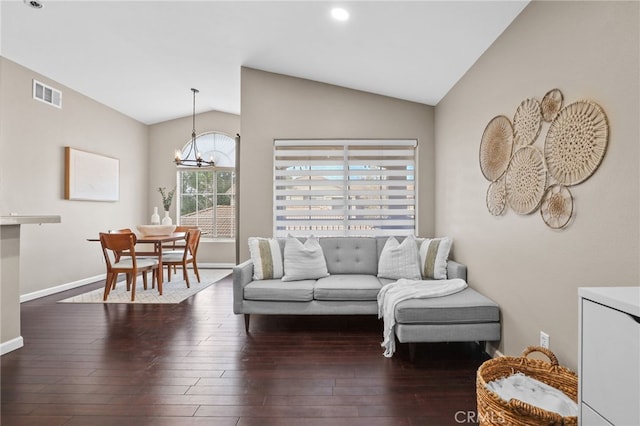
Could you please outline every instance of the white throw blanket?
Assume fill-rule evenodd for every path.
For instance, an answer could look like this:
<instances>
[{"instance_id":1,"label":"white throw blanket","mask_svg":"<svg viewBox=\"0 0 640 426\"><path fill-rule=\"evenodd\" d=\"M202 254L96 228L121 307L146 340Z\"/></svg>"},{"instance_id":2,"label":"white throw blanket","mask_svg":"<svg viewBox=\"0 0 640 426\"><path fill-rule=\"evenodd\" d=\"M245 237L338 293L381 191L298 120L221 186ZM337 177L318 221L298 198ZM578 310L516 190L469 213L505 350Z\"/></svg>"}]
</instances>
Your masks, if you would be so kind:
<instances>
[{"instance_id":1,"label":"white throw blanket","mask_svg":"<svg viewBox=\"0 0 640 426\"><path fill-rule=\"evenodd\" d=\"M564 416L578 416L578 408L577 403L561 391L540 381L520 373L517 373L507 377L494 380L486 384L487 388L500 396L503 400L508 401L514 398L545 410L557 413Z\"/></svg>"},{"instance_id":2,"label":"white throw blanket","mask_svg":"<svg viewBox=\"0 0 640 426\"><path fill-rule=\"evenodd\" d=\"M383 318L384 322L383 341L381 345L385 348L384 357L391 357L395 351L395 335L394 331L395 323L395 308L397 304L405 300L419 298L429 298L449 295L461 291L467 287L467 283L463 279L455 278L457 279L437 280L415 280L401 279L395 282L383 286L377 296L378 306L378 318Z\"/></svg>"}]
</instances>

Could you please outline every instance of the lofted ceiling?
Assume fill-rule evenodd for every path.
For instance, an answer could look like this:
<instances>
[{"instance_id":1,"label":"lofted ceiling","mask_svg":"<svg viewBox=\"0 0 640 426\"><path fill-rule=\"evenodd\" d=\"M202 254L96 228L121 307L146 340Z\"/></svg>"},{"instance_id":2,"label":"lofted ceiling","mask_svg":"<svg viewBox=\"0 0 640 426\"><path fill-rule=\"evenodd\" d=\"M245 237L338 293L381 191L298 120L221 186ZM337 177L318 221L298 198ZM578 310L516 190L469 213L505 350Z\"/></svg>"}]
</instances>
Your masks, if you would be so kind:
<instances>
[{"instance_id":1,"label":"lofted ceiling","mask_svg":"<svg viewBox=\"0 0 640 426\"><path fill-rule=\"evenodd\" d=\"M0 54L139 121L150 124L190 115L192 108L191 87L198 88L197 112L216 110L240 114L240 70L242 66L309 79L435 106L524 8L529 0L421 1L69 1L42 0L42 9L31 8L21 0L3 0L0 5ZM350 13L350 19L344 22L333 20L330 10L339 5Z\"/></svg>"}]
</instances>

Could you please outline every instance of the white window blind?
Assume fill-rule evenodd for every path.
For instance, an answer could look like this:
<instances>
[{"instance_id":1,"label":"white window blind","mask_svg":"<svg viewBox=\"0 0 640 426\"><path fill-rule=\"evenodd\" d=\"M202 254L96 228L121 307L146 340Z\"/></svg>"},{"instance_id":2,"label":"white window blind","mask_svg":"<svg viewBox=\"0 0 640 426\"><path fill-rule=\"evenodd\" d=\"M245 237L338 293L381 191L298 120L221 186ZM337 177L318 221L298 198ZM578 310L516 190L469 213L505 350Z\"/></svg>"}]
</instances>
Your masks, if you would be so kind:
<instances>
[{"instance_id":1,"label":"white window blind","mask_svg":"<svg viewBox=\"0 0 640 426\"><path fill-rule=\"evenodd\" d=\"M358 236L415 235L416 225L416 181L415 152L418 143L414 140L276 140L274 146L274 236L294 235L299 236L311 234L319 236Z\"/></svg>"}]
</instances>

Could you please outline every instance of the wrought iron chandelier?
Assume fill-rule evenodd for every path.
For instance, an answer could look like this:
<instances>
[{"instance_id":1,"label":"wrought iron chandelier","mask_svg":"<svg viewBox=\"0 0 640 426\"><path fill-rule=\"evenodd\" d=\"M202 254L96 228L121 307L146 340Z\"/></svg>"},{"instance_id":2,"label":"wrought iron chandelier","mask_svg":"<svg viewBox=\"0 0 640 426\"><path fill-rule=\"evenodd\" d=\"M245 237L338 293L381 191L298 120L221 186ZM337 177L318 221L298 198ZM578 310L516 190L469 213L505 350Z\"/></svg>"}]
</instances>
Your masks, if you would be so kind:
<instances>
[{"instance_id":1,"label":"wrought iron chandelier","mask_svg":"<svg viewBox=\"0 0 640 426\"><path fill-rule=\"evenodd\" d=\"M195 118L195 101L196 93L199 93L199 89L191 88L193 95L193 113L192 117L193 123L193 127L191 141L185 159L181 158L181 150L177 150L174 161L177 166L192 167L210 167L214 166L214 160L211 156L209 161L204 160L198 150L196 141ZM191 158L193 156L196 158Z\"/></svg>"}]
</instances>

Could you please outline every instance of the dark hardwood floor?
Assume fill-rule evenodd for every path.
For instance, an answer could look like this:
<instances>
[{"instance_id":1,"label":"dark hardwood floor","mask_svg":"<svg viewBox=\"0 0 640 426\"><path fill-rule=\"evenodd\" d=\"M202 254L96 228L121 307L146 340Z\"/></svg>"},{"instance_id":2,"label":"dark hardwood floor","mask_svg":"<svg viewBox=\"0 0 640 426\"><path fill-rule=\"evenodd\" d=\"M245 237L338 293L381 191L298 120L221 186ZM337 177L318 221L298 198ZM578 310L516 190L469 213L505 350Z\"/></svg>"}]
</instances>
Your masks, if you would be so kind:
<instances>
[{"instance_id":1,"label":"dark hardwood floor","mask_svg":"<svg viewBox=\"0 0 640 426\"><path fill-rule=\"evenodd\" d=\"M227 277L182 303L174 305L63 304L56 301L103 285L99 283L22 304L22 335L26 346L1 357L1 426L23 425L70 426L137 425L171 426L194 425L303 425L307 426L448 425L473 424L476 408L475 380L477 367L487 358L474 343L418 344L414 361L410 361L408 346L400 344L393 358L384 358L381 346L381 322L373 316L252 316L250 335L245 335L243 318L232 313L231 277Z\"/></svg>"}]
</instances>

